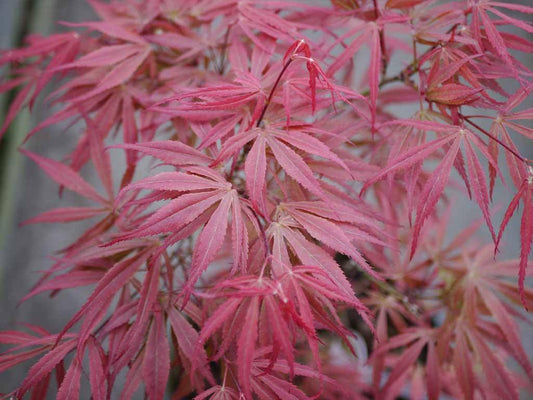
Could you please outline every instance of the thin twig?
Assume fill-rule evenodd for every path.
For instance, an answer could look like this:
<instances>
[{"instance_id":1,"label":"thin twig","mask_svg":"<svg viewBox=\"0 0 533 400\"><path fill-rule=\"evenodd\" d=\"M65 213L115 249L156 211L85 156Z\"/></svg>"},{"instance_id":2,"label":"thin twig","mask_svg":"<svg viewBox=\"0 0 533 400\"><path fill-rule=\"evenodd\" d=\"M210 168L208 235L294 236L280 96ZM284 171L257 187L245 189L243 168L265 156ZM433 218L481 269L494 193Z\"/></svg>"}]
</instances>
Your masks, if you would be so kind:
<instances>
[{"instance_id":1,"label":"thin twig","mask_svg":"<svg viewBox=\"0 0 533 400\"><path fill-rule=\"evenodd\" d=\"M485 130L475 123L470 120L470 118L463 115L460 116L468 123L476 128L481 132L493 140L504 148L525 164L532 163L533 161L529 159L525 158L519 154L507 145L501 141L496 137Z\"/></svg>"},{"instance_id":2,"label":"thin twig","mask_svg":"<svg viewBox=\"0 0 533 400\"><path fill-rule=\"evenodd\" d=\"M263 119L267 109L273 97L275 91L284 73L292 62L294 60L290 57L283 67L274 84L266 101L259 118L256 124L256 127L259 127Z\"/></svg>"},{"instance_id":3,"label":"thin twig","mask_svg":"<svg viewBox=\"0 0 533 400\"><path fill-rule=\"evenodd\" d=\"M361 268L356 263L351 261L348 264L349 267L357 268L358 272L362 273L364 277L377 286L384 292L390 295L395 298L404 305L407 310L417 317L419 317L420 313L419 306L411 302L408 297L393 286L385 281L382 281L377 279Z\"/></svg>"},{"instance_id":4,"label":"thin twig","mask_svg":"<svg viewBox=\"0 0 533 400\"><path fill-rule=\"evenodd\" d=\"M379 37L381 52L382 66L381 70L382 80L385 76L388 65L388 59L386 53L384 30L380 28L379 33ZM380 12L378 7L377 0L373 0L374 14L376 22L379 18L381 13Z\"/></svg>"}]
</instances>

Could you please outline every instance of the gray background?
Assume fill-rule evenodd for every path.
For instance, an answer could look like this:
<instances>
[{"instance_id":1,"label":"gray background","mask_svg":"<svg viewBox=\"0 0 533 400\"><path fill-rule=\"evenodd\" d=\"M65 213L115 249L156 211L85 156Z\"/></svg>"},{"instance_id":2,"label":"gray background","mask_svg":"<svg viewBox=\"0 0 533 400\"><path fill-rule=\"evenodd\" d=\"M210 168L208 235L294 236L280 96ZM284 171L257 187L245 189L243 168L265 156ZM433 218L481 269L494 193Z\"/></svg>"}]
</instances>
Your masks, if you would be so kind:
<instances>
[{"instance_id":1,"label":"gray background","mask_svg":"<svg viewBox=\"0 0 533 400\"><path fill-rule=\"evenodd\" d=\"M45 293L17 307L19 302L39 277L39 270L47 269L52 263L49 257L83 231L83 224L44 224L19 226L22 221L54 207L84 205L79 197L67 192L59 200L57 186L32 162L21 155L17 150L29 129L50 114L50 110L37 104L32 114L24 113L13 123L0 150L0 330L15 329L24 329L23 322L39 325L53 332L58 332L69 320L75 311L83 304L87 293L65 291L52 300ZM27 33L39 33L45 35L66 29L53 21L84 21L94 19L94 13L84 0L0 0L0 48L4 49L21 45L21 38ZM24 146L28 150L58 160L62 159L76 144L76 133L71 131L63 134L61 126L54 126L39 133ZM0 374L0 393L12 390L21 382L33 362L29 362ZM4 95L0 100L0 122L4 119L8 99ZM80 398L90 398L87 394Z\"/></svg>"}]
</instances>

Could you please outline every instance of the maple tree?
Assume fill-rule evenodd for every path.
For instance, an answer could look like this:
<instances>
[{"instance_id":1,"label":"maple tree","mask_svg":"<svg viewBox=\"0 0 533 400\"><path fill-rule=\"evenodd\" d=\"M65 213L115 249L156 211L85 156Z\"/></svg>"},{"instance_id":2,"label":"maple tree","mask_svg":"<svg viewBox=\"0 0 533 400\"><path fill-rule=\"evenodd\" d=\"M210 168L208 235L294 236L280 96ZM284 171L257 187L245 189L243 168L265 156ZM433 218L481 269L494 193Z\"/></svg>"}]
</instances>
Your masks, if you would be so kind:
<instances>
[{"instance_id":1,"label":"maple tree","mask_svg":"<svg viewBox=\"0 0 533 400\"><path fill-rule=\"evenodd\" d=\"M308 399L390 399L399 398L515 399L532 389L533 368L522 342L518 323L533 306L533 290L526 285L533 232L533 164L515 143L518 135L531 140L533 111L526 103L533 89L530 71L518 54L532 52L530 6L487 0L450 1L414 0L335 0L314 3L283 0L115 0L108 2L89 0L100 20L67 25L73 32L27 38L26 47L0 52L0 65L9 65L0 93L18 89L0 130L0 138L23 107L33 108L45 87L56 85L48 99L57 109L27 135L27 140L48 125L79 122L77 146L61 162L22 149L59 186L91 201L93 206L56 208L32 218L28 223L62 223L89 220L94 223L62 251L24 300L39 294L90 286L93 293L58 333L29 324L26 331L0 331L0 343L9 347L0 354L0 373L28 360L36 360L24 379L5 398L43 399L51 392L59 399L79 399L81 381L87 381L92 399L129 398L143 390L147 399ZM450 239L449 227L456 195L467 195L478 205L480 219ZM515 260L500 260L498 252L513 214L519 214L521 252ZM496 184L506 185L513 195L498 226L492 201ZM95 186L82 177L82 167L93 168L100 182ZM493 242L484 244L474 234L485 224ZM148 170L140 165L145 157L153 161Z\"/></svg>"}]
</instances>

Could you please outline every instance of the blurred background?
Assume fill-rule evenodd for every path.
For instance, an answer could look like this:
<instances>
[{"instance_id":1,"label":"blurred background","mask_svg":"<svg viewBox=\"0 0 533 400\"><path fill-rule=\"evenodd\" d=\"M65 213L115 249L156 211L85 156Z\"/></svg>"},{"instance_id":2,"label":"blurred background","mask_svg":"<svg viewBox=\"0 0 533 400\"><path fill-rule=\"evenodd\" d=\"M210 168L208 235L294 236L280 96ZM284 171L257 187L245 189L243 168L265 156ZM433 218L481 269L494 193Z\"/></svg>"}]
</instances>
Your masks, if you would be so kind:
<instances>
[{"instance_id":1,"label":"blurred background","mask_svg":"<svg viewBox=\"0 0 533 400\"><path fill-rule=\"evenodd\" d=\"M51 110L43 106L42 95L31 115L27 112L22 113L11 126L0 145L0 330L24 329L22 322L39 325L52 332L57 332L67 323L74 313L83 303L88 293L66 291L52 299L46 294L20 305L20 301L39 278L39 270L47 269L52 263L51 257L83 230L83 224L66 224L59 226L48 224L20 226L23 221L48 209L68 205L82 205L79 198L66 191L60 200L56 184L40 171L37 166L19 153L18 148L29 130L49 115ZM78 22L95 19L95 14L85 0L0 0L0 50L22 46L27 35L34 33L45 35L66 30L56 21L67 21ZM64 132L65 126L57 125L42 131L23 147L29 150L60 161L77 142L75 130ZM0 374L0 393L12 390L21 382L32 362ZM9 93L0 97L0 126L15 94ZM0 75L5 74L5 70L1 70Z\"/></svg>"},{"instance_id":2,"label":"blurred background","mask_svg":"<svg viewBox=\"0 0 533 400\"><path fill-rule=\"evenodd\" d=\"M59 331L84 302L89 292L83 292L78 289L63 292L51 299L47 294L42 294L19 306L20 301L39 278L39 271L46 269L53 263L51 256L84 230L84 223L77 223L60 225L47 224L20 226L22 222L44 211L55 207L83 205L78 197L66 191L60 199L56 184L32 162L26 159L17 151L27 132L51 112L43 104L42 95L32 114L22 113L12 125L0 145L0 330L23 329L22 322L39 325L53 332ZM55 21L79 22L95 19L94 13L85 0L0 0L0 49L22 46L25 35L36 33L45 35L66 30ZM76 126L65 130L66 126L59 124L39 132L23 147L44 156L60 160L73 148L77 140ZM477 206L462 195L457 195L453 231L457 231L482 215ZM500 259L518 257L520 249L519 231L520 221L515 217L508 226ZM0 393L13 389L23 378L32 362L0 374ZM495 218L496 227L514 192L500 184L494 194L495 204L500 206ZM523 336L528 354L533 354L533 330L530 325L523 324ZM520 137L516 142L523 156L533 159L533 144ZM14 95L10 93L0 97L0 126ZM521 61L530 67L533 62L533 55L525 55ZM485 242L490 241L490 235L484 226L480 233ZM533 101L529 98L529 104L533 107ZM0 75L6 71L0 70Z\"/></svg>"}]
</instances>

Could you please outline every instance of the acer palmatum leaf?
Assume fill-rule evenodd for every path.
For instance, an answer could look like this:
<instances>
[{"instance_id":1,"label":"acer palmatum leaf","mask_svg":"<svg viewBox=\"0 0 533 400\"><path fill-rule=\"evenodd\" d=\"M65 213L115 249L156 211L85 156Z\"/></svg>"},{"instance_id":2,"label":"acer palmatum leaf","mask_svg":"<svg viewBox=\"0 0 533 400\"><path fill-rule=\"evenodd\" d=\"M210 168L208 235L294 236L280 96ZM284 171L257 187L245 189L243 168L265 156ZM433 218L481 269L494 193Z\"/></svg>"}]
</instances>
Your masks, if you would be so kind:
<instances>
[{"instance_id":1,"label":"acer palmatum leaf","mask_svg":"<svg viewBox=\"0 0 533 400\"><path fill-rule=\"evenodd\" d=\"M531 160L514 135L530 142L533 132L526 123L533 115L527 101L532 89L530 68L521 58L533 50L526 36L533 31L526 17L533 12L529 5L493 1L333 0L319 6L291 1L88 0L98 16L95 21L62 25L67 33L28 37L23 48L0 52L3 79L0 88L11 100L0 130L0 137L24 107L40 109L42 93L49 93L50 115L30 131L25 139L56 124L76 136L73 146L54 158L23 151L60 186L92 202L87 204L62 204L27 221L35 223L95 222L62 247L24 299L92 286L92 292L57 335L31 324L26 332L0 331L0 342L11 347L0 355L0 372L36 358L25 380L7 396L40 400L52 395L59 398L130 399L143 389L145 398L252 399L385 399L408 395L414 398L517 398L532 377L531 364L519 334L520 304L532 308L533 294L527 285L533 221ZM514 213L520 220L520 253L519 259L494 260L494 248L475 240L474 233L484 222L498 247ZM479 221L456 234L448 229L460 218L455 197L464 193L478 203ZM499 203L496 188L508 173L516 190L499 227L494 225L492 202ZM93 168L100 183L95 187L83 177ZM362 342L371 343L367 365ZM457 192L457 176L465 189ZM488 130L480 119L492 122Z\"/></svg>"},{"instance_id":2,"label":"acer palmatum leaf","mask_svg":"<svg viewBox=\"0 0 533 400\"><path fill-rule=\"evenodd\" d=\"M102 196L98 194L94 188L89 184L77 173L69 167L59 162L36 155L25 150L21 150L23 153L34 161L56 182L65 187L97 202L105 205L107 202Z\"/></svg>"},{"instance_id":3,"label":"acer palmatum leaf","mask_svg":"<svg viewBox=\"0 0 533 400\"><path fill-rule=\"evenodd\" d=\"M523 180L522 184L508 206L501 224L496 242L495 251L500 243L503 233L509 221L516 210L522 199L524 206L522 213L520 233L521 243L519 278L519 284L522 303L527 307L524 295L524 284L529 255L533 238L533 172L530 166L527 175Z\"/></svg>"}]
</instances>

